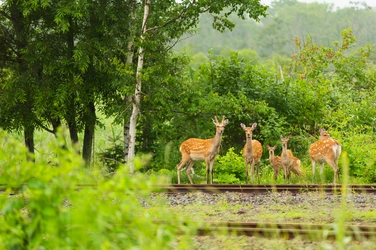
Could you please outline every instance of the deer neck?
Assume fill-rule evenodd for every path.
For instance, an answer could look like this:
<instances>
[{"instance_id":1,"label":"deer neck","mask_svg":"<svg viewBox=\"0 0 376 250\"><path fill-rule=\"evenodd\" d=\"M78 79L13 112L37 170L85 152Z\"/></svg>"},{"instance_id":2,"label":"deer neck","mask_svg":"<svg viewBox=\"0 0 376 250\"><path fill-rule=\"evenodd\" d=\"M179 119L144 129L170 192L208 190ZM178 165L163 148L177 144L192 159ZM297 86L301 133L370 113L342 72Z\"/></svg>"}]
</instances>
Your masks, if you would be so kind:
<instances>
[{"instance_id":1,"label":"deer neck","mask_svg":"<svg viewBox=\"0 0 376 250\"><path fill-rule=\"evenodd\" d=\"M213 148L219 148L221 143L222 135L222 134L217 132L214 138L212 138L212 144Z\"/></svg>"},{"instance_id":2,"label":"deer neck","mask_svg":"<svg viewBox=\"0 0 376 250\"><path fill-rule=\"evenodd\" d=\"M273 163L274 161L274 151L273 153L269 153L269 159L270 163Z\"/></svg>"},{"instance_id":3,"label":"deer neck","mask_svg":"<svg viewBox=\"0 0 376 250\"><path fill-rule=\"evenodd\" d=\"M246 146L247 152L252 152L253 148L252 141L252 136L250 137L246 137Z\"/></svg>"},{"instance_id":4,"label":"deer neck","mask_svg":"<svg viewBox=\"0 0 376 250\"><path fill-rule=\"evenodd\" d=\"M284 156L288 156L287 149L287 145L283 145L282 148L282 155Z\"/></svg>"}]
</instances>

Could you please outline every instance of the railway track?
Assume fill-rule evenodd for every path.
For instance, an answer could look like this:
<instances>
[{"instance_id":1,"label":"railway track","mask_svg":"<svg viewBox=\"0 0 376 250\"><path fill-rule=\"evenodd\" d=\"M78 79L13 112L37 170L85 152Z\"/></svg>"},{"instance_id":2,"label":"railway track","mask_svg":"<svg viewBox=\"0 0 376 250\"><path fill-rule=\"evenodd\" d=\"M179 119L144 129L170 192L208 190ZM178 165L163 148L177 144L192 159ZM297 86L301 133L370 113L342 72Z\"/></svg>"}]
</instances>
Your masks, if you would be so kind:
<instances>
[{"instance_id":1,"label":"railway track","mask_svg":"<svg viewBox=\"0 0 376 250\"><path fill-rule=\"evenodd\" d=\"M207 222L204 226L199 226L197 232L198 236L212 235L224 233L227 234L273 238L291 239L297 237L313 240L322 240L335 239L341 235L337 225L333 224L316 224L276 223L220 222ZM322 184L290 185L285 184L279 185L244 185L214 184L210 185L202 184L173 184L171 185L160 185L154 187L155 192L159 192L171 194L176 194L194 192L217 193L233 192L261 194L275 192L289 192L293 193L312 192L323 192L328 193L341 194L343 186L339 185ZM342 236L348 236L355 240L372 239L376 239L376 226L364 225L347 225L342 228ZM348 192L357 193L376 193L376 185L349 185L347 188ZM77 185L77 190L88 188L97 188L96 184L87 184L83 185ZM9 186L6 184L0 184L0 190L4 190ZM17 189L21 189L22 187L12 187L17 193Z\"/></svg>"},{"instance_id":2,"label":"railway track","mask_svg":"<svg viewBox=\"0 0 376 250\"><path fill-rule=\"evenodd\" d=\"M296 237L313 240L334 240L341 235L341 233L336 225L312 224L286 224L276 223L278 224L264 223L230 222L208 222L206 225L198 229L198 235L201 236L211 235L220 233L250 236L274 238L292 239ZM376 239L376 226L364 226L344 226L342 233L342 236L350 237L354 240L372 239Z\"/></svg>"},{"instance_id":3,"label":"railway track","mask_svg":"<svg viewBox=\"0 0 376 250\"><path fill-rule=\"evenodd\" d=\"M171 184L169 185L164 185L154 186L154 192L162 192L171 194L195 192L216 193L234 192L243 193L251 193L258 194L276 192L289 192L293 193L316 192L321 192L337 194L341 194L342 190L342 185L322 184L308 184L300 185L296 184L260 185L232 184ZM347 185L347 191L354 193L376 193L376 185L355 184L357 185ZM75 186L79 190L89 188L97 188L97 184L83 184ZM0 184L0 191L3 191L9 187L7 184ZM17 191L22 188L22 185L17 187L12 187L13 191Z\"/></svg>"},{"instance_id":4,"label":"railway track","mask_svg":"<svg viewBox=\"0 0 376 250\"><path fill-rule=\"evenodd\" d=\"M260 193L281 192L285 192L287 191L292 193L311 192L323 192L328 193L341 194L342 190L342 186L340 185L322 184L324 185L318 184L296 185L295 184L275 185L245 185L223 184L213 184L209 185L203 184L174 184L170 185L155 186L155 190L158 192L175 193L185 193L198 191L208 193L219 193L230 192L249 193L253 193L257 194ZM355 193L376 193L376 185L349 185L346 190Z\"/></svg>"}]
</instances>

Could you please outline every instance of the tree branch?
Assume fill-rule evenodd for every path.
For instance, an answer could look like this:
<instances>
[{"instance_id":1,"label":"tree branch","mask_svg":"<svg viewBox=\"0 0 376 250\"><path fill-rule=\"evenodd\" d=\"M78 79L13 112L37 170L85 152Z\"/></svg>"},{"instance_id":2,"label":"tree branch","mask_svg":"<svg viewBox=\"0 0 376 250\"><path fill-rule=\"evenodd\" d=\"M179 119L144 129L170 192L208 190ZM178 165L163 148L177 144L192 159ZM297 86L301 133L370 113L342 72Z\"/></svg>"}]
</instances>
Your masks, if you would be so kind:
<instances>
[{"instance_id":1,"label":"tree branch","mask_svg":"<svg viewBox=\"0 0 376 250\"><path fill-rule=\"evenodd\" d=\"M11 16L9 15L4 11L0 10L0 14L10 20L11 20Z\"/></svg>"},{"instance_id":2,"label":"tree branch","mask_svg":"<svg viewBox=\"0 0 376 250\"><path fill-rule=\"evenodd\" d=\"M160 29L168 25L173 22L182 18L185 17L184 15L190 7L196 3L196 1L192 1L192 3L186 7L181 11L179 15L167 21L163 24L158 26L155 26L151 28L145 30L145 33L151 31L155 30ZM203 12L207 12L211 7L207 7Z\"/></svg>"}]
</instances>

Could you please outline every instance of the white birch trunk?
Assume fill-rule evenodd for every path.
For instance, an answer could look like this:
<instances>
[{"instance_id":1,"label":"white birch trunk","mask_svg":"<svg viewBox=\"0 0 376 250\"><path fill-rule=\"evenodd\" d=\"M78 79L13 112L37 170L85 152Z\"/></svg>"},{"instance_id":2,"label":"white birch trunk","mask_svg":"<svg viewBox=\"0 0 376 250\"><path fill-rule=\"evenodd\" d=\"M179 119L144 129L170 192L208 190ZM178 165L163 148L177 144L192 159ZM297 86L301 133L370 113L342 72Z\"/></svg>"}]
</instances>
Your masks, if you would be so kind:
<instances>
[{"instance_id":1,"label":"white birch trunk","mask_svg":"<svg viewBox=\"0 0 376 250\"><path fill-rule=\"evenodd\" d=\"M131 114L130 109L126 108L124 120L123 129L123 135L124 141L123 145L124 153L124 162L127 163L128 161L129 140L130 134L130 119L129 121ZM131 40L128 45L128 53L129 53L127 57L126 64L128 65L132 64L133 60L133 43ZM132 100L132 96L127 96L124 98L125 106L126 107Z\"/></svg>"},{"instance_id":2,"label":"white birch trunk","mask_svg":"<svg viewBox=\"0 0 376 250\"><path fill-rule=\"evenodd\" d=\"M128 158L128 162L130 174L134 174L134 164L135 150L136 128L137 120L140 110L140 99L142 83L141 78L141 72L143 67L144 53L144 48L141 46L139 49L138 61L136 75L136 86L134 95L132 101L132 113L130 118L129 129L129 135ZM150 11L150 0L146 0L144 7L144 15L143 19L142 28L141 40L144 41L144 35L146 32L146 25L147 21Z\"/></svg>"}]
</instances>

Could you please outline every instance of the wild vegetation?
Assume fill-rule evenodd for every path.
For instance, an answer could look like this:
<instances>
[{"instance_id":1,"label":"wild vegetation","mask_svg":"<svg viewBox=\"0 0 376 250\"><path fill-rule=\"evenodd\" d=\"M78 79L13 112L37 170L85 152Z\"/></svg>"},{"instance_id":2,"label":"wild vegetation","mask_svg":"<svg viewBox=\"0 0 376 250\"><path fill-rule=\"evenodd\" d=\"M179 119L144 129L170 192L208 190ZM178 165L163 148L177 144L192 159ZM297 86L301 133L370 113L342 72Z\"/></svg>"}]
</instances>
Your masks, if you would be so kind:
<instances>
[{"instance_id":1,"label":"wild vegetation","mask_svg":"<svg viewBox=\"0 0 376 250\"><path fill-rule=\"evenodd\" d=\"M0 194L1 214L0 247L6 249L59 249L63 248L86 249L154 249L158 248L191 249L195 228L191 214L172 216L171 212L163 209L147 210L141 205L150 201L151 186L162 183L178 183L177 165L181 159L179 145L189 138L211 139L216 131L211 119L216 116L228 119L213 169L213 183L245 184L247 178L242 150L246 141L242 127L257 123L252 135L263 147L259 170L260 183L285 183L281 173L275 181L266 145L276 145L275 154L281 155L281 136L290 136L288 147L301 163L300 167L305 175L291 176L291 183L312 183L311 164L307 148L319 139L319 130L323 128L342 145L344 158L340 158L341 183L374 183L376 179L375 152L376 95L375 38L370 28L376 20L375 11L365 6L335 10L328 4L307 4L292 0L277 0L268 8L255 1L209 1L139 1L131 0L71 1L6 0L0 3L0 142L0 180L6 190ZM195 173L192 177L194 183L206 183L205 162L194 164ZM333 170L326 166L323 177L317 177L314 182L333 182ZM95 189L79 189L79 184L97 184ZM187 175L181 174L181 183L189 183ZM199 31L200 35L180 41L186 35L192 35ZM343 174L348 164L349 176ZM167 223L156 223L161 218Z\"/></svg>"},{"instance_id":2,"label":"wild vegetation","mask_svg":"<svg viewBox=\"0 0 376 250\"><path fill-rule=\"evenodd\" d=\"M68 127L69 134L68 144L77 144L76 148L89 165L104 164L110 176L119 164L129 160L130 142L134 140L137 155L152 154L151 163L139 171L146 173L165 173L177 184L176 167L180 159L179 145L188 138L211 138L215 130L211 120L214 116L225 116L229 121L223 136L220 151L214 165L214 183L246 183L244 163L241 156L245 140L240 124L259 124L252 137L261 142L263 149L260 167L261 184L273 181L266 145L277 145L275 155L281 155L280 136L290 135L289 148L301 162L301 166L307 178L292 178L292 182L310 181L311 164L308 153L309 145L318 139L319 129L325 129L342 144L342 149L348 153L352 182L371 183L376 180L375 156L375 90L376 70L374 62L375 41L367 28L375 19L375 11L363 5L335 10L329 4L303 3L293 0L274 1L270 8L248 2L241 6L233 6L231 1L203 1L201 6L179 4L172 0L168 14L162 5L153 5L147 28L152 29L141 36L142 14L145 6L135 1L107 4L105 10L101 3L69 5L65 8L54 1L39 5L30 0L21 4L15 1L5 1L1 6L1 24L8 29L2 29L0 51L4 59L1 63L1 97L0 125L4 130L22 136L30 152L35 154L49 131L53 136L60 126ZM106 144L96 145L96 131L105 127L108 137ZM195 182L203 182L205 167L196 162ZM173 46L184 35L193 33L200 19L200 33ZM207 23L201 9L205 5L213 20ZM144 53L142 69L137 63L140 47ZM123 3L132 6L127 13L119 12ZM207 29L210 24L225 34ZM246 20L235 19L231 12L241 17L248 16ZM216 45L213 41L226 41L226 46ZM139 26L129 26L130 20L134 20ZM136 120L136 133L130 132ZM176 19L176 13L183 13L187 14ZM325 167L325 171L331 176L331 168ZM141 112L137 115L131 115L134 109ZM139 104L132 96L140 96ZM165 15L165 20L153 18ZM188 182L184 173L182 183Z\"/></svg>"}]
</instances>

